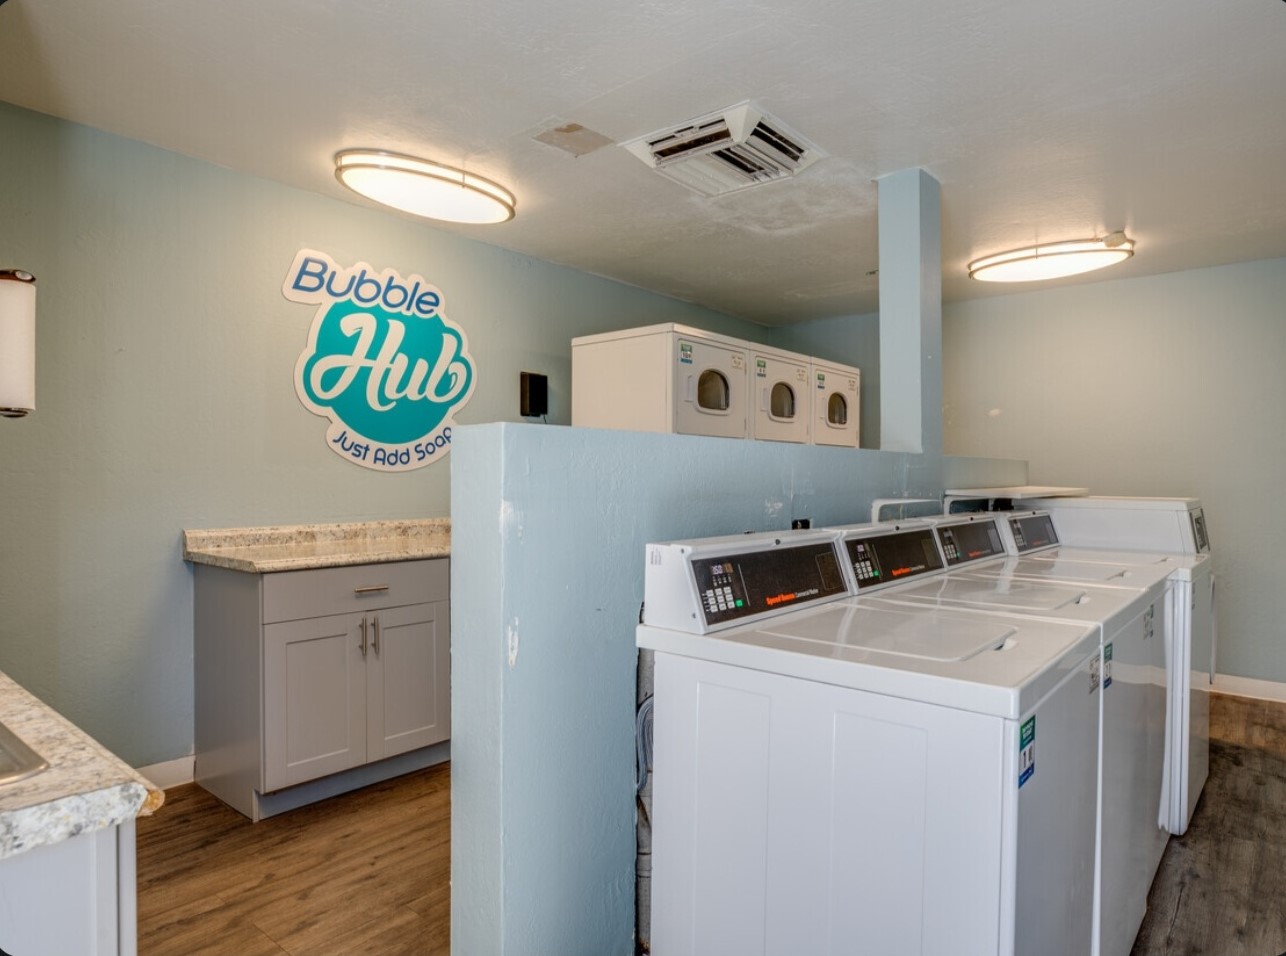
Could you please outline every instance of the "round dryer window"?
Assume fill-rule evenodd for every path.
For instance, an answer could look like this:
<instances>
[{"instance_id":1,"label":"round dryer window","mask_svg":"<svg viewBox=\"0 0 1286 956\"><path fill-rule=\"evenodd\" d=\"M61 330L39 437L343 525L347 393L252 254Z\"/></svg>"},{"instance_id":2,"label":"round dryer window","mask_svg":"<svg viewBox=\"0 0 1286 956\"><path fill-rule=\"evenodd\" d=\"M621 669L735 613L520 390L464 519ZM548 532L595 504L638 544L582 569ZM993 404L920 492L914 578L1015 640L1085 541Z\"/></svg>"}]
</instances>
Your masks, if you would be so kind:
<instances>
[{"instance_id":1,"label":"round dryer window","mask_svg":"<svg viewBox=\"0 0 1286 956\"><path fill-rule=\"evenodd\" d=\"M774 419L783 420L793 420L795 416L795 394L793 389L784 382L777 382L772 386L770 401L770 414Z\"/></svg>"},{"instance_id":2,"label":"round dryer window","mask_svg":"<svg viewBox=\"0 0 1286 956\"><path fill-rule=\"evenodd\" d=\"M708 368L699 375L697 390L697 403L700 408L706 410L723 412L728 411L730 404L730 386L728 380L721 372Z\"/></svg>"},{"instance_id":3,"label":"round dryer window","mask_svg":"<svg viewBox=\"0 0 1286 956\"><path fill-rule=\"evenodd\" d=\"M841 393L832 393L828 399L827 408L827 420L830 425L843 426L847 424L848 411L846 398Z\"/></svg>"}]
</instances>

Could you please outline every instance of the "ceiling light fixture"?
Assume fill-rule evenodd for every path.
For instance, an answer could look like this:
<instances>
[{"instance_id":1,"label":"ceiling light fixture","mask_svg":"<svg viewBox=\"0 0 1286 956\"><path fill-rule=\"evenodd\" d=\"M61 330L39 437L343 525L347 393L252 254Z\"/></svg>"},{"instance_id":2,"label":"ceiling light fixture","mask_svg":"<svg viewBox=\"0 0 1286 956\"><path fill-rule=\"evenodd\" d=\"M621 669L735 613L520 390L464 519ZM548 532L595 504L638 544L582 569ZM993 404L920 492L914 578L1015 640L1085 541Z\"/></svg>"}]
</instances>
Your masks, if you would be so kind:
<instances>
[{"instance_id":1,"label":"ceiling light fixture","mask_svg":"<svg viewBox=\"0 0 1286 956\"><path fill-rule=\"evenodd\" d=\"M1109 266L1124 261L1133 255L1135 243L1119 231L1102 238L1042 244L984 257L971 262L968 267L970 277L981 281L1020 282L1044 280L1080 274Z\"/></svg>"},{"instance_id":2,"label":"ceiling light fixture","mask_svg":"<svg viewBox=\"0 0 1286 956\"><path fill-rule=\"evenodd\" d=\"M495 182L454 167L402 154L370 149L349 149L335 154L336 178L348 188L381 204L422 217L450 222L480 224L500 223L512 219L515 212L515 199L512 193Z\"/></svg>"}]
</instances>

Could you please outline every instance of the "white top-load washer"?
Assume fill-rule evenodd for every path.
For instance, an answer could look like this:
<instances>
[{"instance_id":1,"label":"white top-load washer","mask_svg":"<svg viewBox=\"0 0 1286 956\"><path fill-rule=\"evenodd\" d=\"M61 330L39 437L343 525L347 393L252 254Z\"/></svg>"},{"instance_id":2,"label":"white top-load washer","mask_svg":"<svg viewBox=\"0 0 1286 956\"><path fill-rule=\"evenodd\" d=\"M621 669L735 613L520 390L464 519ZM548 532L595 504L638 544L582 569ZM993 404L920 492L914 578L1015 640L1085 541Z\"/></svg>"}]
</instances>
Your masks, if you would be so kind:
<instances>
[{"instance_id":1,"label":"white top-load washer","mask_svg":"<svg viewBox=\"0 0 1286 956\"><path fill-rule=\"evenodd\" d=\"M804 355L751 344L747 351L750 374L749 385L751 393L750 437L756 439L800 443L809 443L811 425L810 358Z\"/></svg>"},{"instance_id":2,"label":"white top-load washer","mask_svg":"<svg viewBox=\"0 0 1286 956\"><path fill-rule=\"evenodd\" d=\"M647 431L738 438L748 437L748 409L747 342L677 324L661 324L572 339L572 425L580 427L619 428Z\"/></svg>"},{"instance_id":3,"label":"white top-load washer","mask_svg":"<svg viewBox=\"0 0 1286 956\"><path fill-rule=\"evenodd\" d=\"M1084 496L1080 497L1036 497L1022 501L1022 507L1049 512L1063 542L1074 546L1189 554L1211 552L1208 530L1200 499L1191 497L1162 497Z\"/></svg>"},{"instance_id":4,"label":"white top-load washer","mask_svg":"<svg viewBox=\"0 0 1286 956\"><path fill-rule=\"evenodd\" d=\"M986 566L1004 560L1003 538L993 518L983 515L854 527L844 531L845 565L859 594L876 590L890 601L1095 625L1101 638L1103 684L1095 894L1096 929L1093 952L1098 956L1128 955L1146 909L1146 897L1168 834L1161 828L1170 803L1164 797L1165 692L1155 688L1154 651L1163 654L1164 576L1140 587L1029 579ZM902 583L921 556L931 553L931 544L939 545L942 564L957 570ZM1101 576L1103 572L1090 570L1086 577Z\"/></svg>"},{"instance_id":5,"label":"white top-load washer","mask_svg":"<svg viewBox=\"0 0 1286 956\"><path fill-rule=\"evenodd\" d=\"M906 605L848 595L836 534L811 532L648 545L646 557L644 623L637 629L638 646L655 650L652 947L660 955L714 956L879 953L1085 955L1092 947L1099 718L1098 626ZM909 576L943 566L931 536Z\"/></svg>"},{"instance_id":6,"label":"white top-load washer","mask_svg":"<svg viewBox=\"0 0 1286 956\"><path fill-rule=\"evenodd\" d=\"M814 358L811 362L811 440L818 445L857 447L860 443L860 388L861 374L858 368L822 361Z\"/></svg>"},{"instance_id":7,"label":"white top-load washer","mask_svg":"<svg viewBox=\"0 0 1286 956\"><path fill-rule=\"evenodd\" d=\"M1168 570L1170 589L1166 607L1166 629L1169 649L1167 678L1170 803L1170 832L1180 835L1186 832L1209 772L1209 726L1210 690L1214 673L1215 632L1213 563L1199 502L1195 499L1160 499L1162 508L1138 506L1138 499L1084 498L1078 502L1107 502L1099 510L1079 504L1059 512L1076 516L1065 524L1073 534L1089 528L1091 541L1106 540L1094 528L1111 529L1111 540L1150 550L1112 550L1060 540L1059 523L1046 511L1014 513L1003 524L1009 552L1057 564L1069 560L1099 564L1133 573L1141 569ZM1183 553L1164 553L1165 545L1184 547L1186 540L1193 548ZM1099 522L1095 514L1125 516L1115 523ZM1186 520L1157 520L1158 514ZM1198 532L1205 551L1196 550Z\"/></svg>"}]
</instances>

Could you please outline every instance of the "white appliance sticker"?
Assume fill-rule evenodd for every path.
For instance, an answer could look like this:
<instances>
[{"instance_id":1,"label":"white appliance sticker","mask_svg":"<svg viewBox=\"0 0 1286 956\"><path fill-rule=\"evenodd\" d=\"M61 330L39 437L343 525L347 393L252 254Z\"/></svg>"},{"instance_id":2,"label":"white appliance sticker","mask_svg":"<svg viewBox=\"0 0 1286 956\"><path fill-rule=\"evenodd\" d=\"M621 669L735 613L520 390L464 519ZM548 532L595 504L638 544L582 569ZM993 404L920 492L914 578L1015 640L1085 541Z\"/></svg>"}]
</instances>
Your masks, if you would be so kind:
<instances>
[{"instance_id":1,"label":"white appliance sticker","mask_svg":"<svg viewBox=\"0 0 1286 956\"><path fill-rule=\"evenodd\" d=\"M1036 721L1034 714L1020 726L1020 744L1018 785L1020 789L1034 774L1035 768L1035 743Z\"/></svg>"},{"instance_id":2,"label":"white appliance sticker","mask_svg":"<svg viewBox=\"0 0 1286 956\"><path fill-rule=\"evenodd\" d=\"M1097 655L1089 661L1090 687L1089 693L1092 694L1098 690L1100 685L1100 667L1101 661Z\"/></svg>"},{"instance_id":3,"label":"white appliance sticker","mask_svg":"<svg viewBox=\"0 0 1286 956\"><path fill-rule=\"evenodd\" d=\"M1112 669L1113 647L1112 643L1108 643L1104 648L1103 685L1104 691L1112 685Z\"/></svg>"}]
</instances>

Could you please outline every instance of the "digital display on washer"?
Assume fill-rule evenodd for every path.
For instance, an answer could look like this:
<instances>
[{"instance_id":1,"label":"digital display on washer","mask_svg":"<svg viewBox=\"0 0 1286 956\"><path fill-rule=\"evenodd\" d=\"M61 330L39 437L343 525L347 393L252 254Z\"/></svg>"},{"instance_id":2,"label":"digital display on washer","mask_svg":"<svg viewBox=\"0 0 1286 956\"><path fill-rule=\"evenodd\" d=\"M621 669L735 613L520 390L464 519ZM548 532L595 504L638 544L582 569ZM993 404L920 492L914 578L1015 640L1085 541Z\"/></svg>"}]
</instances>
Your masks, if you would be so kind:
<instances>
[{"instance_id":1,"label":"digital display on washer","mask_svg":"<svg viewBox=\"0 0 1286 956\"><path fill-rule=\"evenodd\" d=\"M1190 512L1190 517L1192 522L1195 544L1197 552L1202 553L1209 551L1209 543L1207 530L1202 509L1198 508Z\"/></svg>"},{"instance_id":2,"label":"digital display on washer","mask_svg":"<svg viewBox=\"0 0 1286 956\"><path fill-rule=\"evenodd\" d=\"M1023 553L1058 544L1059 541L1050 516L1046 514L1039 514L1009 519L1009 523L1017 551Z\"/></svg>"},{"instance_id":3,"label":"digital display on washer","mask_svg":"<svg viewBox=\"0 0 1286 956\"><path fill-rule=\"evenodd\" d=\"M1005 554L1003 542L993 519L935 527L947 566L952 567L983 559Z\"/></svg>"},{"instance_id":4,"label":"digital display on washer","mask_svg":"<svg viewBox=\"0 0 1286 956\"><path fill-rule=\"evenodd\" d=\"M922 574L941 570L943 565L931 528L923 528L897 533L845 540L846 553L853 567L859 591L894 581L910 579Z\"/></svg>"},{"instance_id":5,"label":"digital display on washer","mask_svg":"<svg viewBox=\"0 0 1286 956\"><path fill-rule=\"evenodd\" d=\"M706 623L712 625L776 609L798 606L840 594L846 590L833 545L827 541L807 545L693 560L692 565Z\"/></svg>"}]
</instances>

